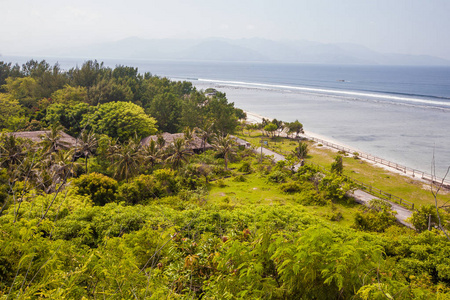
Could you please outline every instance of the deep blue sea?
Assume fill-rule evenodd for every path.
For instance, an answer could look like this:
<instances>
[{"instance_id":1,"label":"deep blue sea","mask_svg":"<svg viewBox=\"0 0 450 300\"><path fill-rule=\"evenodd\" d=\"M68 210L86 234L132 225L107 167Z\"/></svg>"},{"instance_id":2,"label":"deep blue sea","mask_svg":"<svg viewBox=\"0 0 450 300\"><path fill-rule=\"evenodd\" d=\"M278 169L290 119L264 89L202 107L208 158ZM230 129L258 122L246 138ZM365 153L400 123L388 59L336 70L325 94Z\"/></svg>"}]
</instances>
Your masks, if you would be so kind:
<instances>
[{"instance_id":1,"label":"deep blue sea","mask_svg":"<svg viewBox=\"0 0 450 300\"><path fill-rule=\"evenodd\" d=\"M168 77L177 80L190 80L199 89L214 87L226 93L229 100L238 107L267 117L290 121L297 119L304 124L305 129L354 148L398 163L430 173L433 154L435 158L437 175L442 177L450 163L450 67L374 66L346 65L321 65L274 63L160 61L127 60L104 59L106 66L124 65L138 67L140 73L149 72L155 75ZM58 62L63 70L82 65L83 59L44 58L51 64ZM30 59L21 57L1 57L0 60L21 64Z\"/></svg>"}]
</instances>

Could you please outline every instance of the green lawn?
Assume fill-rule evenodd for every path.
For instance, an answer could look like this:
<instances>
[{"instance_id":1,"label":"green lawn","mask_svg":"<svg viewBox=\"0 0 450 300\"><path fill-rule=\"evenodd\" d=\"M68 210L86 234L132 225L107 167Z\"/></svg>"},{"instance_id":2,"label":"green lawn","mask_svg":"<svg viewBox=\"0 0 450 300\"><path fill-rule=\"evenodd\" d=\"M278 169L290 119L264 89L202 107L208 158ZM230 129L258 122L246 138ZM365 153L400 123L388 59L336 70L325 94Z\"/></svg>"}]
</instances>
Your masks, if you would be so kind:
<instances>
[{"instance_id":1,"label":"green lawn","mask_svg":"<svg viewBox=\"0 0 450 300\"><path fill-rule=\"evenodd\" d=\"M351 156L348 156L343 159L344 165L344 174L352 178L413 203L416 207L427 204L434 204L434 198L430 191L430 184L390 171L360 159L355 159ZM286 155L296 148L297 142L289 139L278 137L272 138L266 137L262 137L260 131L255 131L249 132L246 130L244 135L240 134L239 137L248 140L255 147L261 145L261 140L267 141L266 147L281 154ZM326 169L330 169L331 164L338 153L335 151L321 146L317 143L308 141L308 153L307 162L311 162L320 165ZM450 202L450 192L442 190L438 197L439 203L442 204L446 202Z\"/></svg>"},{"instance_id":2,"label":"green lawn","mask_svg":"<svg viewBox=\"0 0 450 300\"><path fill-rule=\"evenodd\" d=\"M353 224L353 217L357 211L362 207L357 204L334 204L322 206L303 206L296 201L296 194L286 194L281 191L278 184L268 182L266 178L257 172L242 176L246 179L243 183L234 179L241 174L234 169L232 177L212 182L210 186L209 201L222 207L231 209L243 206L256 205L294 205L303 207L305 211L326 219L331 223L336 222L329 219L338 213L342 213L342 219L338 220L339 225L350 226ZM239 166L231 165L231 169Z\"/></svg>"}]
</instances>

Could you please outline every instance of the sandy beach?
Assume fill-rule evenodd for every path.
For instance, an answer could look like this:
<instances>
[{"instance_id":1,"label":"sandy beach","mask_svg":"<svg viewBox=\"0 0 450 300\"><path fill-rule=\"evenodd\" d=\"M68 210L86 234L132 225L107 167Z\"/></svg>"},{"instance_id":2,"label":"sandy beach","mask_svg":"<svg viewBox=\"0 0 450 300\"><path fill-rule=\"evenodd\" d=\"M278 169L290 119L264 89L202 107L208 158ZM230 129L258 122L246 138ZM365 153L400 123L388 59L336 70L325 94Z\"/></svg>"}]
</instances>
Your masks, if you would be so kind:
<instances>
[{"instance_id":1,"label":"sandy beach","mask_svg":"<svg viewBox=\"0 0 450 300\"><path fill-rule=\"evenodd\" d=\"M313 140L317 139L326 142L321 144L321 146L337 153L341 149L345 149L347 153L351 154L356 152L360 154L360 159L391 172L402 175L407 177L421 182L425 184L429 184L432 179L431 177L424 174L421 177L419 170L412 170L404 166L398 164L394 162L390 162L381 158L369 159L361 156L365 155L370 157L374 157L372 154L365 153L360 150L340 142L328 137L310 131L304 130L302 136L308 139ZM274 120L272 118L254 113L253 112L245 111L247 115L246 122L253 124L262 123L263 119ZM450 181L448 179L444 181L446 185L450 185ZM376 159L382 160L386 163L381 163L376 161ZM437 181L441 181L441 179L436 177Z\"/></svg>"}]
</instances>

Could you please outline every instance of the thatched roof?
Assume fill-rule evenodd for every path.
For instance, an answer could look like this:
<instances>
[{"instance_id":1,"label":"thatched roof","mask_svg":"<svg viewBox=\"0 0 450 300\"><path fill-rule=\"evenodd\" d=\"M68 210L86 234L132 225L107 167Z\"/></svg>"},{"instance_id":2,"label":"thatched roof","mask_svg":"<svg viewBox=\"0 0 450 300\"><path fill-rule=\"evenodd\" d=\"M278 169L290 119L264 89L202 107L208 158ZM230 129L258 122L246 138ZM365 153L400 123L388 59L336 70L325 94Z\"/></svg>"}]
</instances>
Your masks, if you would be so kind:
<instances>
[{"instance_id":1,"label":"thatched roof","mask_svg":"<svg viewBox=\"0 0 450 300\"><path fill-rule=\"evenodd\" d=\"M31 131L17 132L13 132L9 133L9 135L13 135L17 138L29 139L33 142L38 143L42 141L43 140L42 136L51 132L52 131L46 130L48 131ZM59 133L61 136L61 141L64 142L71 147L75 147L77 143L77 139L61 131Z\"/></svg>"},{"instance_id":2,"label":"thatched roof","mask_svg":"<svg viewBox=\"0 0 450 300\"><path fill-rule=\"evenodd\" d=\"M251 147L251 143L245 140L239 138L235 136L231 135L230 137L234 139L238 145L246 148L250 148Z\"/></svg>"},{"instance_id":3,"label":"thatched roof","mask_svg":"<svg viewBox=\"0 0 450 300\"><path fill-rule=\"evenodd\" d=\"M184 133L177 133L173 134L165 132L165 133L161 134L165 141L165 145L166 147L171 144L177 139L184 139ZM194 151L199 150L203 150L203 144L201 139L195 135L194 134L191 140L187 145L189 149ZM153 135L145 138L141 140L141 145L147 145L149 144L151 140L157 141L158 137L158 135ZM211 149L213 148L210 144L206 142L205 146L205 150Z\"/></svg>"}]
</instances>

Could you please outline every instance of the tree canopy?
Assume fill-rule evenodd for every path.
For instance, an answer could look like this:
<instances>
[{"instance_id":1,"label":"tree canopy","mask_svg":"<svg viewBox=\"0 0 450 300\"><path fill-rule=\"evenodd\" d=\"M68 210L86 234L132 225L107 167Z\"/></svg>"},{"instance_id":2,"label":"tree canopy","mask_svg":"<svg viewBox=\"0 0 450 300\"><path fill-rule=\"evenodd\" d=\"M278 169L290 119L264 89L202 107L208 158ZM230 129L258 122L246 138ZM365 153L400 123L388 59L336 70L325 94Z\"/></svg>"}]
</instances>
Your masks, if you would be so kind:
<instances>
[{"instance_id":1,"label":"tree canopy","mask_svg":"<svg viewBox=\"0 0 450 300\"><path fill-rule=\"evenodd\" d=\"M142 138L156 133L156 120L146 114L143 108L130 102L110 102L98 106L97 111L83 115L82 126L92 130L97 133L101 134L105 134L113 138L117 138L123 142L135 137Z\"/></svg>"}]
</instances>

